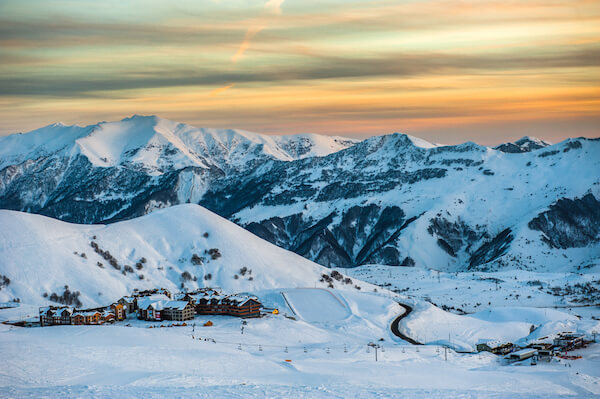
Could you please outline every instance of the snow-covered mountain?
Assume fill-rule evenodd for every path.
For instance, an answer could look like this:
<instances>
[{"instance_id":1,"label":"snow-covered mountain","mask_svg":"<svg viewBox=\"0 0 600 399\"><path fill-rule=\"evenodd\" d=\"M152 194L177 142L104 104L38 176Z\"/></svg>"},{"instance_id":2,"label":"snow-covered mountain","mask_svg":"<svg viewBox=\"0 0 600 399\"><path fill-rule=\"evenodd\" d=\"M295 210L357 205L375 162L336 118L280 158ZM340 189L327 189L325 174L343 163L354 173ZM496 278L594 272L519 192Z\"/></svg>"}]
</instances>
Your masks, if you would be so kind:
<instances>
[{"instance_id":1,"label":"snow-covered mountain","mask_svg":"<svg viewBox=\"0 0 600 399\"><path fill-rule=\"evenodd\" d=\"M547 148L525 153L511 154L470 143L453 146L426 146L405 135L395 134L369 139L326 157L300 160L289 163L275 162L260 171L250 171L213 185L201 201L203 205L243 225L260 236L325 265L342 267L370 263L423 266L445 270L488 269L515 267L539 270L572 270L597 264L600 257L600 140L571 139Z\"/></svg>"},{"instance_id":2,"label":"snow-covered mountain","mask_svg":"<svg viewBox=\"0 0 600 399\"><path fill-rule=\"evenodd\" d=\"M202 129L153 116L136 116L116 122L104 122L84 127L55 124L24 134L16 134L0 138L0 208L30 211L73 222L92 223L125 219L145 214L155 208L179 203L198 202L212 181L259 167L269 160L287 161L330 154L353 145L356 140L311 134L276 136L263 135L237 130Z\"/></svg>"},{"instance_id":3,"label":"snow-covered mountain","mask_svg":"<svg viewBox=\"0 0 600 399\"><path fill-rule=\"evenodd\" d=\"M600 262L600 140L579 138L552 145L530 137L493 148L470 143L443 147L403 134L373 137L358 143L348 139L311 135L273 137L244 132L200 129L154 117L135 117L118 122L104 123L83 128L54 125L30 133L0 138L0 207L31 212L80 223L99 223L127 219L179 203L198 203L275 244L326 266L346 267L371 263L428 267L445 270L498 269L515 267L536 270L587 270Z\"/></svg>"},{"instance_id":4,"label":"snow-covered mountain","mask_svg":"<svg viewBox=\"0 0 600 399\"><path fill-rule=\"evenodd\" d=\"M553 145L550 143L535 137L526 136L514 142L504 143L493 148L507 153L517 153L528 152Z\"/></svg>"},{"instance_id":5,"label":"snow-covered mountain","mask_svg":"<svg viewBox=\"0 0 600 399\"><path fill-rule=\"evenodd\" d=\"M356 286L372 289L372 285L355 280L350 284L336 280L324 281L321 275L331 271L293 253L277 247L259 238L240 227L197 205L183 204L154 212L139 218L106 225L76 225L42 216L0 209L0 302L18 298L24 303L37 304L46 301L54 294L66 301L86 305L107 304L134 290L161 287L176 291L207 286L219 287L228 292L252 292L280 287L328 287L330 282L335 288L357 291Z\"/></svg>"}]
</instances>

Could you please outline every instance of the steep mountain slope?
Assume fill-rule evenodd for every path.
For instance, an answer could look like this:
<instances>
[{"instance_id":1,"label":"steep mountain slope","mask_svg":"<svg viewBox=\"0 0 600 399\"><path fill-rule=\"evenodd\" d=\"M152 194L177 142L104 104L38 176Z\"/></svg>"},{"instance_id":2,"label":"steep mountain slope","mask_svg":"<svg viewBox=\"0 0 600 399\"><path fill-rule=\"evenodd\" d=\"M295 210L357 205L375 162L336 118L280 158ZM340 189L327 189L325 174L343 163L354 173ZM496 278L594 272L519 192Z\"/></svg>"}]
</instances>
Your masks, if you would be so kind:
<instances>
[{"instance_id":1,"label":"steep mountain slope","mask_svg":"<svg viewBox=\"0 0 600 399\"><path fill-rule=\"evenodd\" d=\"M197 202L211 181L258 167L268 160L290 161L307 157L322 156L353 145L355 141L344 138L314 135L270 136L235 130L201 129L152 116L134 116L118 122L105 122L85 127L56 124L27 133L0 137L0 208L29 211L75 222L92 223L125 219L145 214L156 208L178 203Z\"/></svg>"},{"instance_id":2,"label":"steep mountain slope","mask_svg":"<svg viewBox=\"0 0 600 399\"><path fill-rule=\"evenodd\" d=\"M0 302L17 298L26 303L40 303L48 300L53 293L67 301L81 302L85 305L103 304L115 300L137 288L164 287L175 291L183 287L191 289L206 286L220 287L231 292L253 291L283 287L327 287L329 282L321 281L322 274L329 270L293 253L277 247L197 205L186 204L160 210L139 218L107 225L75 225L42 216L6 210L0 210L0 283L5 276L9 283L0 285ZM332 279L331 284L338 288L356 290L355 284L368 288L370 284L355 281L351 286Z\"/></svg>"},{"instance_id":3,"label":"steep mountain slope","mask_svg":"<svg viewBox=\"0 0 600 399\"><path fill-rule=\"evenodd\" d=\"M571 139L543 150L513 154L470 143L454 146L424 146L408 136L396 134L368 139L348 149L320 158L311 158L288 163L272 162L259 171L248 171L228 180L216 182L202 198L201 204L243 225L258 235L324 265L342 267L371 263L426 266L445 270L498 268L507 266L535 269L572 269L597 263L600 256L600 230L596 216L600 207L600 140ZM566 236L563 246L549 245L549 235ZM547 214L561 223L535 223L541 214ZM553 212L556 204L562 204L560 213Z\"/></svg>"}]
</instances>

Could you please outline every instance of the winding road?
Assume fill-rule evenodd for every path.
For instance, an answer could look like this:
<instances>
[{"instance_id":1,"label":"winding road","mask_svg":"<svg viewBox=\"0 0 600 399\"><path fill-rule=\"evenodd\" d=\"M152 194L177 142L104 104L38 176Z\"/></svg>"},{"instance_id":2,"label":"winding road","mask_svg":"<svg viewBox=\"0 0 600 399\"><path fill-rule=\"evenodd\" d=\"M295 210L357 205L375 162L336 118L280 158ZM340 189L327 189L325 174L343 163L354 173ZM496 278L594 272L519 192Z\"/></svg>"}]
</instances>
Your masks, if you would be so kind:
<instances>
[{"instance_id":1,"label":"winding road","mask_svg":"<svg viewBox=\"0 0 600 399\"><path fill-rule=\"evenodd\" d=\"M399 329L399 324L401 320L409 315L413 310L411 306L397 302L401 307L405 309L405 312L396 318L391 324L391 330L393 334L406 341L414 345L424 345L418 342L402 333Z\"/></svg>"}]
</instances>

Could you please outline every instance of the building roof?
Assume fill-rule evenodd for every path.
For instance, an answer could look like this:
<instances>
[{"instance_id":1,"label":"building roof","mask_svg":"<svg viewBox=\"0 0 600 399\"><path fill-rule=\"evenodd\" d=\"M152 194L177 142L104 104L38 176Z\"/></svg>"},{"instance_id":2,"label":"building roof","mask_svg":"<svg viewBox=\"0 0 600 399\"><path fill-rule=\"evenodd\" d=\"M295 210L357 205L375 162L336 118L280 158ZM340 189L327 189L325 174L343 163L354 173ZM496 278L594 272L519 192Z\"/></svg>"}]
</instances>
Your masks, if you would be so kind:
<instances>
[{"instance_id":1,"label":"building roof","mask_svg":"<svg viewBox=\"0 0 600 399\"><path fill-rule=\"evenodd\" d=\"M513 352L508 355L513 356L520 356L524 355L537 353L537 349L531 348L526 348L521 350Z\"/></svg>"},{"instance_id":2,"label":"building roof","mask_svg":"<svg viewBox=\"0 0 600 399\"><path fill-rule=\"evenodd\" d=\"M505 345L509 345L512 343L504 341L503 341L496 339L479 339L477 343L477 345L483 344L487 345L491 349L500 347Z\"/></svg>"}]
</instances>

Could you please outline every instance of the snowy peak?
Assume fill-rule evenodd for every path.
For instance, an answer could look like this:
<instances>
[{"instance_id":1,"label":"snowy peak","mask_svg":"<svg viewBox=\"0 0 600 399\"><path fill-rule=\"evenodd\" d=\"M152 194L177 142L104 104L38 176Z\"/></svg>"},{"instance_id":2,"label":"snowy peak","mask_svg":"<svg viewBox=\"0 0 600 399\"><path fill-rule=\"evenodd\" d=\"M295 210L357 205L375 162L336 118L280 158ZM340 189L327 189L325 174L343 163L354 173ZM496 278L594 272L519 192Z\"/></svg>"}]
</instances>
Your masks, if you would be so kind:
<instances>
[{"instance_id":1,"label":"snowy peak","mask_svg":"<svg viewBox=\"0 0 600 399\"><path fill-rule=\"evenodd\" d=\"M553 144L535 137L525 136L520 139L514 142L504 143L493 148L503 152L510 153L518 153L529 152L549 146Z\"/></svg>"},{"instance_id":2,"label":"snowy peak","mask_svg":"<svg viewBox=\"0 0 600 399\"><path fill-rule=\"evenodd\" d=\"M314 156L324 156L354 145L358 141L341 137L307 134L284 136L269 136L240 130L200 128L154 116L134 115L115 122L103 122L85 127L64 125L59 122L24 134L16 134L0 138L0 168L49 155L70 156L84 155L94 166L107 167L125 164L133 164L157 173L188 167L210 168L215 167L225 172L238 171L254 167L256 163L271 160L289 161Z\"/></svg>"}]
</instances>

